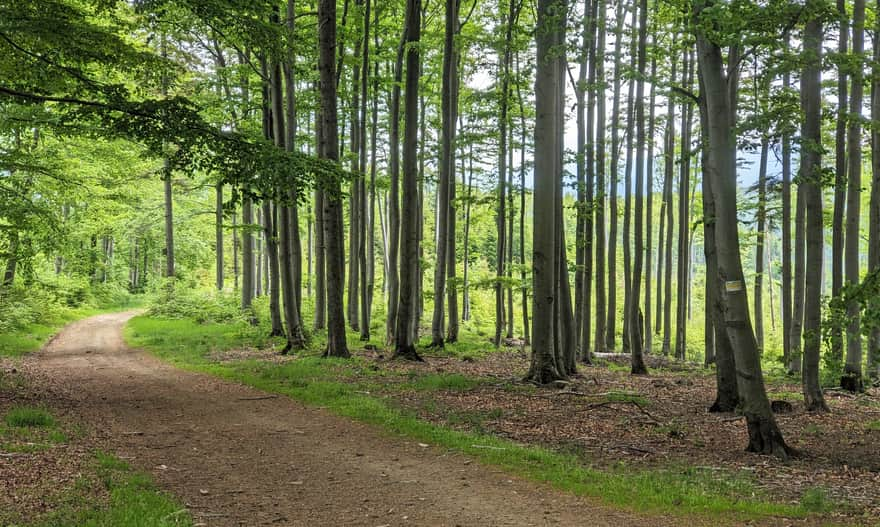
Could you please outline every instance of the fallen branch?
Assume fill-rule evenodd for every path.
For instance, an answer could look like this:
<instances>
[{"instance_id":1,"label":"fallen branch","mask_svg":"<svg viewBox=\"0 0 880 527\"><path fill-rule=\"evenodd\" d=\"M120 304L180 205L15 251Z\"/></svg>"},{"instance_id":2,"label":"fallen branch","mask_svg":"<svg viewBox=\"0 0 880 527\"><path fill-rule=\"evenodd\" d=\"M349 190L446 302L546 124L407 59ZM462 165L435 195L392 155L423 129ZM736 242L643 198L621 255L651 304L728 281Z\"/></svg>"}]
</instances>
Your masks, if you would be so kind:
<instances>
[{"instance_id":1,"label":"fallen branch","mask_svg":"<svg viewBox=\"0 0 880 527\"><path fill-rule=\"evenodd\" d=\"M506 450L506 448L492 446L486 445L471 445L472 448L484 449L499 450Z\"/></svg>"},{"instance_id":2,"label":"fallen branch","mask_svg":"<svg viewBox=\"0 0 880 527\"><path fill-rule=\"evenodd\" d=\"M609 406L617 404L630 404L634 406L643 414L651 420L652 424L659 425L663 424L659 420L645 409L638 402L631 400L616 400L614 401L605 401L588 405L587 410L589 410L600 407Z\"/></svg>"},{"instance_id":3,"label":"fallen branch","mask_svg":"<svg viewBox=\"0 0 880 527\"><path fill-rule=\"evenodd\" d=\"M243 401L251 401L262 400L278 398L278 396L276 395L265 395L267 396L263 396L247 397L239 398L236 400Z\"/></svg>"}]
</instances>

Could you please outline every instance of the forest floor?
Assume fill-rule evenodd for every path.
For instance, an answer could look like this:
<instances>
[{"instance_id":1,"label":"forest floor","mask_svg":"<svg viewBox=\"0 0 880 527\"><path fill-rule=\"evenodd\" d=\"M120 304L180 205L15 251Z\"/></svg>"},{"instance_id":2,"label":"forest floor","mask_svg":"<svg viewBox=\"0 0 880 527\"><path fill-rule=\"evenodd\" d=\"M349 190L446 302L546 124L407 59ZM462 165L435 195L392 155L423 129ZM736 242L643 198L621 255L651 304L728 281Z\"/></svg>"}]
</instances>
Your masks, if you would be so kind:
<instances>
[{"instance_id":1,"label":"forest floor","mask_svg":"<svg viewBox=\"0 0 880 527\"><path fill-rule=\"evenodd\" d=\"M377 427L333 415L328 411L212 376L178 369L146 353L124 346L121 329L134 313L101 315L70 325L41 352L16 363L27 380L26 394L0 384L0 411L21 398L47 406L57 414L84 422L88 447L113 453L148 474L180 501L198 525L584 525L764 525L875 524L880 508L879 404L876 392L856 397L828 394L833 414L821 416L806 415L797 404L793 386L772 384L773 398L792 401L793 412L778 416L787 440L804 454L789 464L743 452L746 425L734 415L709 415L704 410L712 395L713 378L698 370L665 364L647 377L631 377L620 366L586 367L572 382L557 390L541 389L518 382L527 365L527 355L515 348L478 357L427 357L423 364L390 363L378 351L356 350L356 367L339 366L340 381L354 393L332 384L285 377L284 382L332 395L361 393L380 398L429 422L487 436L501 436L518 445L544 445L574 455L601 471L679 470L712 490L729 485L733 497L743 480L746 488L819 514L791 519L784 516L688 515L629 511L595 498L581 497L521 478L482 460L495 455L502 466L507 443L470 444L468 448L456 449L386 433ZM81 463L45 459L60 454L54 449L0 460L0 507L30 508L37 514L50 507L41 489L71 481ZM282 376L289 365L309 365L307 358L281 357L269 350L248 349L212 352L209 362Z\"/></svg>"}]
</instances>

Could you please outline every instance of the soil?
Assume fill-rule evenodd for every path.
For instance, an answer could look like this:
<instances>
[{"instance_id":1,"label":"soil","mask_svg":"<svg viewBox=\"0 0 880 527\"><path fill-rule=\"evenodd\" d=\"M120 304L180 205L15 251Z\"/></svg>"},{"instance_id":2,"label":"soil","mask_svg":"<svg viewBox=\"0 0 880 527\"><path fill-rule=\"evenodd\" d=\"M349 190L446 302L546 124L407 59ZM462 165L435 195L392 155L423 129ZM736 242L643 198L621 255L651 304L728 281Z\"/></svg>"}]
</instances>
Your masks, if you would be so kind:
<instances>
[{"instance_id":1,"label":"soil","mask_svg":"<svg viewBox=\"0 0 880 527\"><path fill-rule=\"evenodd\" d=\"M371 427L334 416L325 411L212 377L178 370L138 350L126 348L120 331L134 312L98 316L75 323L61 332L43 351L25 360L21 367L44 402L65 419L76 418L97 431L90 440L150 474L190 510L197 526L273 525L429 526L526 525L663 526L681 525L682 518L634 515L514 477L455 453L389 436ZM702 524L718 524L707 519Z\"/></svg>"}]
</instances>

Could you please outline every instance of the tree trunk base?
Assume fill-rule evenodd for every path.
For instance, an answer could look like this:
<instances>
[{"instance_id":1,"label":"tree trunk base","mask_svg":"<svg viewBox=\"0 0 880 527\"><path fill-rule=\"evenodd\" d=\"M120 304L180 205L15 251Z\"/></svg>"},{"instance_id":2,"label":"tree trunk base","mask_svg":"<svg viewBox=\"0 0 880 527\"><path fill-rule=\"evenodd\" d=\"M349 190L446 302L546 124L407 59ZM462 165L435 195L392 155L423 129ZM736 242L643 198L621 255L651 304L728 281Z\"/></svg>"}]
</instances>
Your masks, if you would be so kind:
<instances>
[{"instance_id":1,"label":"tree trunk base","mask_svg":"<svg viewBox=\"0 0 880 527\"><path fill-rule=\"evenodd\" d=\"M434 348L444 348L445 344L444 339L441 337L434 336L436 337L433 337L431 342L428 346L429 349Z\"/></svg>"},{"instance_id":2,"label":"tree trunk base","mask_svg":"<svg viewBox=\"0 0 880 527\"><path fill-rule=\"evenodd\" d=\"M722 394L718 394L713 404L709 407L708 412L711 413L725 413L734 412L738 405L738 399L734 396L727 396Z\"/></svg>"},{"instance_id":3,"label":"tree trunk base","mask_svg":"<svg viewBox=\"0 0 880 527\"><path fill-rule=\"evenodd\" d=\"M864 385L861 376L855 373L845 373L841 378L840 384L843 389L853 393L860 393L864 391Z\"/></svg>"},{"instance_id":4,"label":"tree trunk base","mask_svg":"<svg viewBox=\"0 0 880 527\"><path fill-rule=\"evenodd\" d=\"M269 337L281 337L285 336L284 330L274 329L269 333Z\"/></svg>"},{"instance_id":5,"label":"tree trunk base","mask_svg":"<svg viewBox=\"0 0 880 527\"><path fill-rule=\"evenodd\" d=\"M370 336L369 333L361 333L360 338L361 341L363 342L367 342L370 340Z\"/></svg>"},{"instance_id":6,"label":"tree trunk base","mask_svg":"<svg viewBox=\"0 0 880 527\"><path fill-rule=\"evenodd\" d=\"M631 375L648 375L648 371L642 356L633 356L631 363Z\"/></svg>"},{"instance_id":7,"label":"tree trunk base","mask_svg":"<svg viewBox=\"0 0 880 527\"><path fill-rule=\"evenodd\" d=\"M774 420L754 415L750 416L746 416L747 421L749 438L749 444L745 451L756 453L775 456L786 462L795 455L795 451L785 443L784 439Z\"/></svg>"},{"instance_id":8,"label":"tree trunk base","mask_svg":"<svg viewBox=\"0 0 880 527\"><path fill-rule=\"evenodd\" d=\"M805 407L806 411L813 413L828 413L831 411L822 397L814 397L805 395Z\"/></svg>"},{"instance_id":9,"label":"tree trunk base","mask_svg":"<svg viewBox=\"0 0 880 527\"><path fill-rule=\"evenodd\" d=\"M404 347L398 346L395 350L391 358L393 361L398 359L418 362L424 362L424 360L417 352L415 346L410 345Z\"/></svg>"},{"instance_id":10,"label":"tree trunk base","mask_svg":"<svg viewBox=\"0 0 880 527\"><path fill-rule=\"evenodd\" d=\"M550 367L538 368L532 368L522 381L535 384L541 386L545 386L557 381L566 379L566 376L559 373L555 367L551 366Z\"/></svg>"}]
</instances>

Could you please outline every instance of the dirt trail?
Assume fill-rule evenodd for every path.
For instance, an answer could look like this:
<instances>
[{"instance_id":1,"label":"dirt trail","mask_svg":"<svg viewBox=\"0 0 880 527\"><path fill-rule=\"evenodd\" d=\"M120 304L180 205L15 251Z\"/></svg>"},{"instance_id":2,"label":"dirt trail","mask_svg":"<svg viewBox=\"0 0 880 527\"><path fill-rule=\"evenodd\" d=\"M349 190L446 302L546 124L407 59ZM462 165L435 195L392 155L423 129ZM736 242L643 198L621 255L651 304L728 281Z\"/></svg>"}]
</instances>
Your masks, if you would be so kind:
<instances>
[{"instance_id":1,"label":"dirt trail","mask_svg":"<svg viewBox=\"0 0 880 527\"><path fill-rule=\"evenodd\" d=\"M133 312L95 316L71 325L30 361L28 368L46 380L54 402L99 429L99 444L153 475L161 486L177 496L191 511L197 524L208 526L266 525L324 526L417 526L588 525L595 526L682 525L682 518L639 517L510 476L494 468L481 465L464 456L385 435L375 429L281 397L268 399L263 392L208 376L178 370L138 350L127 349L120 331Z\"/></svg>"}]
</instances>

